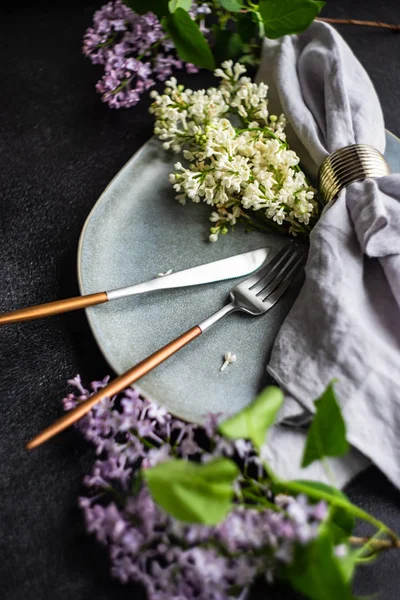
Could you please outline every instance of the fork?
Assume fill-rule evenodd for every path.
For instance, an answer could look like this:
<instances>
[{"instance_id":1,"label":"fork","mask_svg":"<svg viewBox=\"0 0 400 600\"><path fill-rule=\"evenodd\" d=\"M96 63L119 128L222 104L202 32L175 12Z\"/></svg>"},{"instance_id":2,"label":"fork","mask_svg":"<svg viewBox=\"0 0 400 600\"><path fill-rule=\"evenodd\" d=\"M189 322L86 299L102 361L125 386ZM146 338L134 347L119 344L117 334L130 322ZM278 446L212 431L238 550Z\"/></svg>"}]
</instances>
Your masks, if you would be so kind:
<instances>
[{"instance_id":1,"label":"fork","mask_svg":"<svg viewBox=\"0 0 400 600\"><path fill-rule=\"evenodd\" d=\"M40 445L74 423L89 412L94 405L106 397L110 398L128 387L203 333L222 318L236 311L241 311L254 316L264 315L278 301L300 272L306 260L306 251L291 241L269 262L251 276L234 287L230 293L230 301L219 310L115 379L110 383L55 422L32 439L27 445L27 449L32 449Z\"/></svg>"}]
</instances>

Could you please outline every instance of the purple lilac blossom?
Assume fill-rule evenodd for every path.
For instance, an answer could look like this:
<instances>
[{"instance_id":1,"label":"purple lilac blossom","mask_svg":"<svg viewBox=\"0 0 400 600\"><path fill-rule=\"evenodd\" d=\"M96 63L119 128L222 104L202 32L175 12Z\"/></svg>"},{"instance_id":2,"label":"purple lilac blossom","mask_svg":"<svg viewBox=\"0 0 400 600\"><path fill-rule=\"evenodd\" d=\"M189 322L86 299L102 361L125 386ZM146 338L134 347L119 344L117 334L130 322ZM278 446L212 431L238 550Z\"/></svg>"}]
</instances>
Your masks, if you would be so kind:
<instances>
[{"instance_id":1,"label":"purple lilac blossom","mask_svg":"<svg viewBox=\"0 0 400 600\"><path fill-rule=\"evenodd\" d=\"M142 93L154 85L154 80L150 78L151 70L150 63L144 63L131 57L127 59L121 56L115 55L107 61L105 68L105 73L101 80L96 84L97 91L101 93L103 101L108 103L110 108L131 107L138 103Z\"/></svg>"},{"instance_id":2,"label":"purple lilac blossom","mask_svg":"<svg viewBox=\"0 0 400 600\"><path fill-rule=\"evenodd\" d=\"M88 28L83 39L83 53L90 58L93 64L104 64L108 56L108 50L121 32L126 32L128 28L128 24L134 19L134 12L120 0L116 0L105 5L99 10L95 12L93 20L93 27Z\"/></svg>"},{"instance_id":3,"label":"purple lilac blossom","mask_svg":"<svg viewBox=\"0 0 400 600\"><path fill-rule=\"evenodd\" d=\"M94 14L93 27L88 28L83 39L83 53L95 64L104 65L104 76L97 82L96 89L102 96L102 100L112 108L131 107L138 103L143 92L155 85L156 80L164 81L172 74L173 70L185 68L189 74L196 73L199 69L190 63L185 63L176 56L174 44L166 35L157 17L152 12L142 15L138 15L120 0L115 0L105 5ZM207 5L193 3L190 14L193 19L200 16L199 27L206 36L210 33L205 24L205 16L211 12Z\"/></svg>"},{"instance_id":4,"label":"purple lilac blossom","mask_svg":"<svg viewBox=\"0 0 400 600\"><path fill-rule=\"evenodd\" d=\"M267 508L263 510L237 505L222 523L215 526L182 523L172 518L154 502L147 487L138 481L139 468L148 468L174 457L205 461L220 456L236 456L248 470L257 457L250 442L242 440L231 441L221 437L217 430L220 414L208 416L205 428L176 419L163 408L144 398L134 389L128 388L121 396L102 400L76 426L95 447L98 456L91 473L84 480L88 495L79 499L88 532L109 549L112 576L124 583L133 582L143 584L149 600L228 600L245 592L257 576L262 576L270 583L278 567L291 562L296 544L305 545L316 536L319 525L327 516L327 507L324 503L312 504L303 496L295 498L280 494L274 498L278 511ZM86 390L79 376L69 381L77 390L64 399L64 409L68 411L107 384L108 378L91 384L91 391ZM243 480L240 476L235 484L239 499ZM267 487L264 496L272 497Z\"/></svg>"}]
</instances>

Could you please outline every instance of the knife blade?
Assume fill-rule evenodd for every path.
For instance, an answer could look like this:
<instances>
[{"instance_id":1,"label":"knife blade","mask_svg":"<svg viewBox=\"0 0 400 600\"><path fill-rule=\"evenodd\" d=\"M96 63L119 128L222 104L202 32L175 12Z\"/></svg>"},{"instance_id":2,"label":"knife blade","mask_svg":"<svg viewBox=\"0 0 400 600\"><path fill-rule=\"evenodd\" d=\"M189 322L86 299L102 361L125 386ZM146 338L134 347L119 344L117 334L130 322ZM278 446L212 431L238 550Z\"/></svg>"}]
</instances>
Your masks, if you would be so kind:
<instances>
[{"instance_id":1,"label":"knife blade","mask_svg":"<svg viewBox=\"0 0 400 600\"><path fill-rule=\"evenodd\" d=\"M50 316L104 303L126 297L145 293L157 290L193 286L244 276L259 268L269 254L269 247L255 250L204 264L150 280L146 282L122 288L85 295L25 308L1 314L0 319L0 325L8 324Z\"/></svg>"},{"instance_id":2,"label":"knife blade","mask_svg":"<svg viewBox=\"0 0 400 600\"><path fill-rule=\"evenodd\" d=\"M147 282L106 292L109 301L124 297L145 293L151 291L199 285L244 276L259 268L265 260L268 255L269 248L263 248L233 256L227 258L204 264L181 271L153 279Z\"/></svg>"}]
</instances>

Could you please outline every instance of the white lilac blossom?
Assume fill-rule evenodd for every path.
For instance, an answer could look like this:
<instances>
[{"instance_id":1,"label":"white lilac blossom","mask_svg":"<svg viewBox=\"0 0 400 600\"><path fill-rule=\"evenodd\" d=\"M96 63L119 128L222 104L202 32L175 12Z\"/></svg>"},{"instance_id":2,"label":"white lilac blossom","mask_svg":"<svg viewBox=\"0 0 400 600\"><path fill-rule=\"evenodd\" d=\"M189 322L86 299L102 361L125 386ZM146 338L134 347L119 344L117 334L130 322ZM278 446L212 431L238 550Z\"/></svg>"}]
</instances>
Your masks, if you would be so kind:
<instances>
[{"instance_id":1,"label":"white lilac blossom","mask_svg":"<svg viewBox=\"0 0 400 600\"><path fill-rule=\"evenodd\" d=\"M229 364L236 362L237 358L236 355L231 353L232 352L226 352L224 356L224 361L220 369L220 371L224 371Z\"/></svg>"},{"instance_id":2,"label":"white lilac blossom","mask_svg":"<svg viewBox=\"0 0 400 600\"><path fill-rule=\"evenodd\" d=\"M279 227L284 226L293 234L307 234L318 217L318 206L313 189L299 166L299 157L289 148L284 131L286 123L285 117L269 114L267 97L268 87L263 83L256 84L244 75L246 67L227 61L214 73L220 80L219 86L197 91L185 88L173 77L168 80L163 94L152 91L153 102L149 111L155 115L154 133L162 140L164 148L183 155L186 163L177 162L170 178L179 201L184 204L188 198L194 202L205 202L213 208L211 215L210 241L215 241L240 221L260 226L261 219Z\"/></svg>"},{"instance_id":3,"label":"white lilac blossom","mask_svg":"<svg viewBox=\"0 0 400 600\"><path fill-rule=\"evenodd\" d=\"M97 82L96 89L102 96L102 100L112 108L131 107L140 100L141 95L158 81L164 81L172 74L173 70L186 68L187 73L194 73L198 70L194 65L184 62L177 57L173 42L169 39L157 17L152 12L142 15L138 15L120 0L115 0L105 5L94 14L93 27L88 28L83 38L83 53L90 58L93 64L104 65L104 76ZM205 24L205 17L211 11L207 5L193 3L190 13L191 17L197 21L204 34L210 33Z\"/></svg>"},{"instance_id":4,"label":"white lilac blossom","mask_svg":"<svg viewBox=\"0 0 400 600\"><path fill-rule=\"evenodd\" d=\"M129 388L119 397L102 400L76 426L94 446L98 457L91 473L83 480L88 492L79 502L84 514L87 530L108 548L112 575L124 583L133 582L143 584L149 600L227 600L238 597L258 576L270 581L284 565L291 562L295 548L306 544L316 537L319 525L327 517L327 507L324 503L310 504L305 497L273 496L266 482L266 473L250 441L225 439L217 431L221 415L209 415L204 427L176 419L163 408L140 396L138 392ZM241 473L235 483L236 501L233 509L222 522L214 526L182 523L172 518L154 502L148 488L140 477L140 470L176 458L206 462L214 457L233 456L241 467ZM90 392L83 387L80 378L69 381L78 391L65 397L64 406L68 411L107 383L108 379L92 383ZM258 506L252 500L252 494L258 494ZM275 501L275 510L270 509L271 501Z\"/></svg>"}]
</instances>

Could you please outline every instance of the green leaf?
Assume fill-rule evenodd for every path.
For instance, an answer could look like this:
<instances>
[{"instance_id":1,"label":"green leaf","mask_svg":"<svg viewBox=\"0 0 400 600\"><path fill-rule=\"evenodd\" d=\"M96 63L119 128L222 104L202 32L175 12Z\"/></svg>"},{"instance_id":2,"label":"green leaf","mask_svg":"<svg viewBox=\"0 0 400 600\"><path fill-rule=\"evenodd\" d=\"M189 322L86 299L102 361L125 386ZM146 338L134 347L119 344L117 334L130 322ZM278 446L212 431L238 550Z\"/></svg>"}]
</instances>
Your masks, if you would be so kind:
<instances>
[{"instance_id":1,"label":"green leaf","mask_svg":"<svg viewBox=\"0 0 400 600\"><path fill-rule=\"evenodd\" d=\"M235 59L241 54L243 47L242 41L238 33L225 30L217 29L215 35L215 44L213 50L216 65L220 65L224 60Z\"/></svg>"},{"instance_id":2,"label":"green leaf","mask_svg":"<svg viewBox=\"0 0 400 600\"><path fill-rule=\"evenodd\" d=\"M350 546L346 545L347 549L347 555L342 557L338 560L339 567L342 573L342 576L346 582L351 582L357 563L357 552L350 548Z\"/></svg>"},{"instance_id":3,"label":"green leaf","mask_svg":"<svg viewBox=\"0 0 400 600\"><path fill-rule=\"evenodd\" d=\"M344 507L331 506L328 521L330 524L330 528L334 538L335 543L339 543L348 538L354 530L355 520L352 514L350 514ZM306 485L308 488L330 494L334 501L335 497L343 499L351 505L350 501L342 491L334 487L321 482L304 480L296 480L297 482Z\"/></svg>"},{"instance_id":4,"label":"green leaf","mask_svg":"<svg viewBox=\"0 0 400 600\"><path fill-rule=\"evenodd\" d=\"M318 537L307 546L298 548L292 566L286 569L286 575L294 588L311 600L354 600L348 575L349 570L347 565L351 559L346 556L346 569L341 566L342 559L335 556L334 551L334 541L329 528L324 525L320 529Z\"/></svg>"},{"instance_id":5,"label":"green leaf","mask_svg":"<svg viewBox=\"0 0 400 600\"><path fill-rule=\"evenodd\" d=\"M298 33L303 31L307 28L322 9L325 4L325 1L313 0L260 0L259 9L264 25L266 36L272 39L278 38L284 35Z\"/></svg>"},{"instance_id":6,"label":"green leaf","mask_svg":"<svg viewBox=\"0 0 400 600\"><path fill-rule=\"evenodd\" d=\"M199 464L177 459L162 463L152 468L142 470L142 474L148 485L154 500L168 513L181 521L211 525L216 524L223 520L231 509L233 496L233 483L239 473L238 468L234 462L228 459L222 458L205 464Z\"/></svg>"},{"instance_id":7,"label":"green leaf","mask_svg":"<svg viewBox=\"0 0 400 600\"><path fill-rule=\"evenodd\" d=\"M238 33L243 42L247 43L253 40L257 35L258 29L256 23L253 19L253 13L246 13L238 15L236 24Z\"/></svg>"},{"instance_id":8,"label":"green leaf","mask_svg":"<svg viewBox=\"0 0 400 600\"><path fill-rule=\"evenodd\" d=\"M169 0L168 4L169 12L171 13L176 12L177 8L181 8L186 11L190 10L192 4L192 0Z\"/></svg>"},{"instance_id":9,"label":"green leaf","mask_svg":"<svg viewBox=\"0 0 400 600\"><path fill-rule=\"evenodd\" d=\"M146 0L145 2L142 0L124 0L124 2L138 14L142 15L152 11L157 17L161 18L169 14L168 4L168 0Z\"/></svg>"},{"instance_id":10,"label":"green leaf","mask_svg":"<svg viewBox=\"0 0 400 600\"><path fill-rule=\"evenodd\" d=\"M243 4L241 0L218 0L219 4L226 10L229 12L239 12L242 8L242 4Z\"/></svg>"},{"instance_id":11,"label":"green leaf","mask_svg":"<svg viewBox=\"0 0 400 600\"><path fill-rule=\"evenodd\" d=\"M277 413L282 405L284 398L282 391L278 387L270 386L265 389L252 403L240 412L223 422L219 427L219 431L228 438L235 439L240 439L242 438L251 440L256 448L260 449L265 441L268 429L272 426L275 421Z\"/></svg>"},{"instance_id":12,"label":"green leaf","mask_svg":"<svg viewBox=\"0 0 400 600\"><path fill-rule=\"evenodd\" d=\"M167 16L162 19L162 25L174 42L179 57L186 62L190 62L199 67L214 70L215 66L213 56L206 39L195 22L191 18L187 12L181 8L177 8L174 13Z\"/></svg>"},{"instance_id":13,"label":"green leaf","mask_svg":"<svg viewBox=\"0 0 400 600\"><path fill-rule=\"evenodd\" d=\"M253 55L249 55L251 54L247 55L244 55L240 57L239 62L242 64L252 66L256 66L257 64L257 58Z\"/></svg>"},{"instance_id":14,"label":"green leaf","mask_svg":"<svg viewBox=\"0 0 400 600\"><path fill-rule=\"evenodd\" d=\"M332 381L320 398L315 401L316 413L308 432L302 463L303 468L314 462L328 456L330 457L341 456L348 452L349 447L346 437L346 430L345 425L333 388Z\"/></svg>"}]
</instances>

